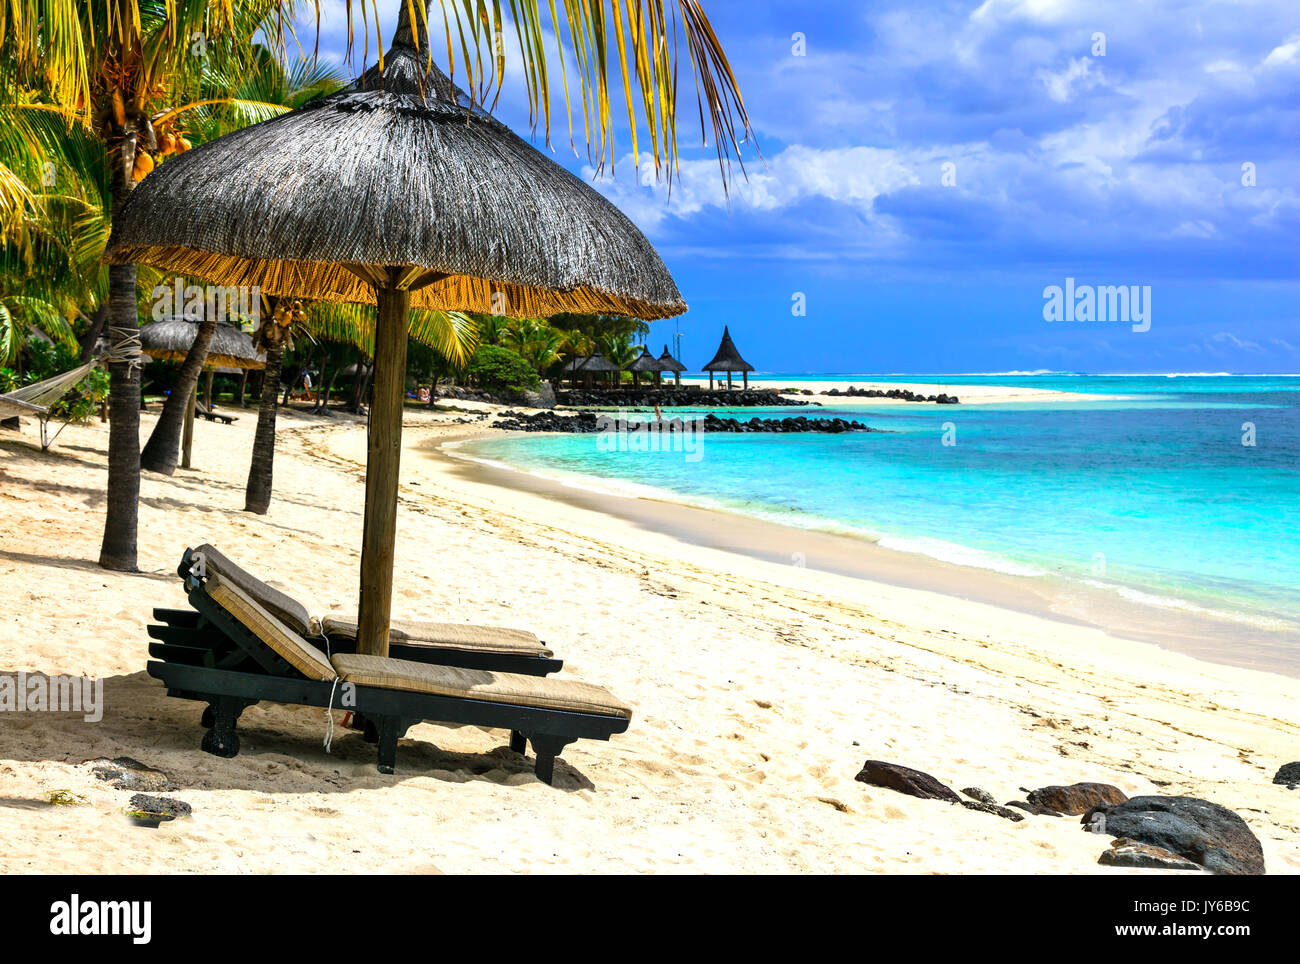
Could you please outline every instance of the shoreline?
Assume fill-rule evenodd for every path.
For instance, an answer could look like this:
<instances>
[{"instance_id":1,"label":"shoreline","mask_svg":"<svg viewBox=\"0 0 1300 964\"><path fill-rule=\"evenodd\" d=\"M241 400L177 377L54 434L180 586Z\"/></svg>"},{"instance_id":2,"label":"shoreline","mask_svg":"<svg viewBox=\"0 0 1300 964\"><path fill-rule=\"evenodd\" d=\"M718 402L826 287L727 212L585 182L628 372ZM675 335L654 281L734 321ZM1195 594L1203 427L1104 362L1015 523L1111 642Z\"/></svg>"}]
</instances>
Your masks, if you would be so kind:
<instances>
[{"instance_id":1,"label":"shoreline","mask_svg":"<svg viewBox=\"0 0 1300 964\"><path fill-rule=\"evenodd\" d=\"M461 446L480 440L536 435L482 428L439 441L424 452L456 464L462 477L472 484L527 492L627 522L673 539L686 551L704 546L779 565L794 566L903 589L920 590L1095 629L1218 664L1300 679L1300 654L1293 634L1210 614L1126 599L1115 590L1091 587L1047 573L1025 575L951 562L921 553L882 546L866 536L787 524L719 507L694 504L668 490L616 492L600 476L553 477L458 451Z\"/></svg>"},{"instance_id":2,"label":"shoreline","mask_svg":"<svg viewBox=\"0 0 1300 964\"><path fill-rule=\"evenodd\" d=\"M810 390L816 393L837 389L842 392L851 387L867 390L905 390L928 396L944 393L957 396L962 405L1025 403L1101 402L1123 400L1131 397L1117 394L1094 394L1019 386L951 384L940 379L924 383L853 379L822 381L760 377L748 379L750 389L787 389ZM784 397L816 401L825 406L866 405L922 405L929 404L898 399L855 396L793 395L782 393ZM708 378L682 377L682 384L708 386ZM739 388L741 383L737 380L733 386ZM725 375L722 381L725 388Z\"/></svg>"}]
</instances>

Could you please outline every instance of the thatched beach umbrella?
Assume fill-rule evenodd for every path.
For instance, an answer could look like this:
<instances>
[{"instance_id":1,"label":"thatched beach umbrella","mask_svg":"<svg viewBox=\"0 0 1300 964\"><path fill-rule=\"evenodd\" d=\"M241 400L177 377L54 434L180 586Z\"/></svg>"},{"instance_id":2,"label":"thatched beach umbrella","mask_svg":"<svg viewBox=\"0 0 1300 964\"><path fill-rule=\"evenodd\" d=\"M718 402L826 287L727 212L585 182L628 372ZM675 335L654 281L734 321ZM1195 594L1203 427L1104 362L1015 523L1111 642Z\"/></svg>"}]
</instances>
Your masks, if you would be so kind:
<instances>
[{"instance_id":1,"label":"thatched beach umbrella","mask_svg":"<svg viewBox=\"0 0 1300 964\"><path fill-rule=\"evenodd\" d=\"M372 68L348 89L173 157L139 183L116 218L106 257L111 263L143 263L229 285L256 285L270 295L376 304L378 308L362 557L358 651L387 654L407 333L410 306L541 318L564 312L627 315L653 320L678 314L687 307L658 255L637 228L610 202L471 103L427 58L427 36L415 43L407 4L401 4L397 31L381 72Z\"/></svg>"},{"instance_id":2,"label":"thatched beach umbrella","mask_svg":"<svg viewBox=\"0 0 1300 964\"><path fill-rule=\"evenodd\" d=\"M724 326L724 333L718 350L714 358L702 368L710 374L710 388L713 388L713 373L718 372L727 372L727 388L732 389L732 372L744 372L744 387L747 388L747 377L749 372L754 370L753 366L746 362L739 354L726 326Z\"/></svg>"},{"instance_id":3,"label":"thatched beach umbrella","mask_svg":"<svg viewBox=\"0 0 1300 964\"><path fill-rule=\"evenodd\" d=\"M200 322L199 318L183 317L170 317L144 324L140 329L141 348L154 360L183 362L198 334ZM264 368L266 358L256 348L250 335L233 325L222 323L217 326L205 362L205 367L214 368L222 367L240 370Z\"/></svg>"},{"instance_id":4,"label":"thatched beach umbrella","mask_svg":"<svg viewBox=\"0 0 1300 964\"><path fill-rule=\"evenodd\" d=\"M584 359L579 369L579 373L590 375L622 372L620 367L605 357L600 351L596 350L594 354Z\"/></svg>"},{"instance_id":5,"label":"thatched beach umbrella","mask_svg":"<svg viewBox=\"0 0 1300 964\"><path fill-rule=\"evenodd\" d=\"M666 344L658 360L661 366L661 371L671 371L674 375L674 383L680 386L680 374L686 371L686 366L676 359L671 355Z\"/></svg>"},{"instance_id":6,"label":"thatched beach umbrella","mask_svg":"<svg viewBox=\"0 0 1300 964\"><path fill-rule=\"evenodd\" d=\"M626 369L632 373L634 386L638 386L640 372L653 373L657 377L662 368L657 359L643 346L642 354Z\"/></svg>"},{"instance_id":7,"label":"thatched beach umbrella","mask_svg":"<svg viewBox=\"0 0 1300 964\"><path fill-rule=\"evenodd\" d=\"M258 351L251 337L239 328L227 323L219 323L214 331L204 363L206 405L211 408L212 378L216 369L237 370L246 376L247 371L265 368L265 356ZM183 363L198 336L202 319L196 315L168 317L146 324L140 328L141 349L153 360ZM185 410L181 444L181 467L191 468L197 381L191 390L190 401ZM173 446L172 459L176 455Z\"/></svg>"}]
</instances>

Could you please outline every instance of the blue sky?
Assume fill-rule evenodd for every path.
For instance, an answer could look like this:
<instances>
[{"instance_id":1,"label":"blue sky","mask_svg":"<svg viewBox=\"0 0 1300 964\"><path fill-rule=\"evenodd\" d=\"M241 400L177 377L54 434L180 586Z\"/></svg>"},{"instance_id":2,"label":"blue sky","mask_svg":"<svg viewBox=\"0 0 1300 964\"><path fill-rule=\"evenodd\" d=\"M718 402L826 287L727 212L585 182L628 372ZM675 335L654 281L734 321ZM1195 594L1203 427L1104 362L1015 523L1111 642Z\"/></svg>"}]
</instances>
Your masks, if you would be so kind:
<instances>
[{"instance_id":1,"label":"blue sky","mask_svg":"<svg viewBox=\"0 0 1300 964\"><path fill-rule=\"evenodd\" d=\"M702 0L737 74L762 155L746 154L747 181L738 176L726 199L711 148L701 147L687 70L679 100L682 176L671 192L636 177L625 127L617 133L615 175L595 181L654 241L691 307L688 315L651 326L655 350L679 328L685 362L694 368L711 357L725 323L748 360L761 370L850 372L1163 371L1300 372L1300 5L1294 1L1233 3L1012 0L880 3ZM1119 322L1045 322L1044 289L1070 278L1078 285L1150 287L1150 330ZM529 114L518 72L509 73L497 114L523 134ZM325 0L322 54L338 58L345 30L341 0ZM552 157L583 176L594 177L585 156L574 156L559 118ZM397 3L379 3L383 36L390 37Z\"/></svg>"}]
</instances>

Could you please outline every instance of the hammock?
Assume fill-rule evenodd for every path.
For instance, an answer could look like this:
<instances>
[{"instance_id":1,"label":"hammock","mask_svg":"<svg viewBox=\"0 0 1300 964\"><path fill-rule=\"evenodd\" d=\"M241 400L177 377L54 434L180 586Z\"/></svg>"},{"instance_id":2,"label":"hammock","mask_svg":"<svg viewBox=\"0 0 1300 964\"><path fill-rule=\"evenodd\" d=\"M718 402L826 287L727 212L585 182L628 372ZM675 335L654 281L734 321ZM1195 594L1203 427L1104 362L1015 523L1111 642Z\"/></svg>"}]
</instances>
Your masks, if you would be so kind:
<instances>
[{"instance_id":1,"label":"hammock","mask_svg":"<svg viewBox=\"0 0 1300 964\"><path fill-rule=\"evenodd\" d=\"M47 449L54 439L47 439L46 431L50 407L61 399L98 364L97 360L51 378L24 386L8 394L0 394L0 418L8 418L19 415L35 416L41 421L42 448Z\"/></svg>"}]
</instances>

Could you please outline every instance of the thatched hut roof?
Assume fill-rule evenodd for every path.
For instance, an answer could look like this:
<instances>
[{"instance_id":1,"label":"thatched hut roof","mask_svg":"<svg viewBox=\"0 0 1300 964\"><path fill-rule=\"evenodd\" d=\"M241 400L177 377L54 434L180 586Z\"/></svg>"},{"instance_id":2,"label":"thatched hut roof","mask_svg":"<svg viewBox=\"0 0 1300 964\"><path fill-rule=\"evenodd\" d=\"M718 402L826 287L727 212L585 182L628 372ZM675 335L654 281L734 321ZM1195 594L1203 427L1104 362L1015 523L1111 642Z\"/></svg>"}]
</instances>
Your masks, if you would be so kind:
<instances>
[{"instance_id":1,"label":"thatched hut roof","mask_svg":"<svg viewBox=\"0 0 1300 964\"><path fill-rule=\"evenodd\" d=\"M740 356L729 334L728 328L724 325L724 333L718 350L713 360L709 363L703 366L701 370L708 372L718 371L729 372L751 372L756 370Z\"/></svg>"},{"instance_id":2,"label":"thatched hut roof","mask_svg":"<svg viewBox=\"0 0 1300 964\"><path fill-rule=\"evenodd\" d=\"M652 372L656 373L665 369L655 357L647 349L643 347L643 352L626 370L633 372Z\"/></svg>"},{"instance_id":3,"label":"thatched hut roof","mask_svg":"<svg viewBox=\"0 0 1300 964\"><path fill-rule=\"evenodd\" d=\"M661 371L671 371L679 374L687 371L686 367L669 353L667 345L665 345L662 353L658 360L662 367Z\"/></svg>"},{"instance_id":4,"label":"thatched hut roof","mask_svg":"<svg viewBox=\"0 0 1300 964\"><path fill-rule=\"evenodd\" d=\"M605 357L598 349L594 354L585 359L577 370L584 373L597 372L618 372L622 370L618 366Z\"/></svg>"},{"instance_id":5,"label":"thatched hut roof","mask_svg":"<svg viewBox=\"0 0 1300 964\"><path fill-rule=\"evenodd\" d=\"M563 373L574 373L582 370L582 366L587 360L586 356L575 355L568 360L564 365L562 369Z\"/></svg>"},{"instance_id":6,"label":"thatched hut roof","mask_svg":"<svg viewBox=\"0 0 1300 964\"><path fill-rule=\"evenodd\" d=\"M143 351L155 360L183 362L198 333L200 323L196 318L176 316L144 324L139 331ZM204 367L240 369L261 369L265 367L265 355L258 352L250 336L238 328L226 323L219 323L208 351Z\"/></svg>"},{"instance_id":7,"label":"thatched hut roof","mask_svg":"<svg viewBox=\"0 0 1300 964\"><path fill-rule=\"evenodd\" d=\"M348 88L278 117L233 132L163 162L131 192L115 222L105 259L111 263L143 263L229 285L258 285L265 294L375 304L374 289L346 266L366 272L377 266L408 267L412 307L503 313L492 294L505 295L504 313L518 317L545 317L563 312L608 313L655 319L681 314L687 307L657 252L630 220L603 196L478 108L435 65L426 73L427 39L416 49L402 4L398 31L381 74L373 68Z\"/></svg>"}]
</instances>

